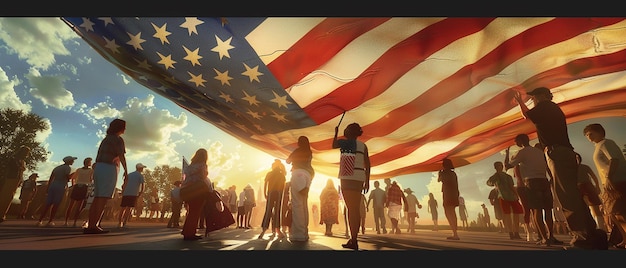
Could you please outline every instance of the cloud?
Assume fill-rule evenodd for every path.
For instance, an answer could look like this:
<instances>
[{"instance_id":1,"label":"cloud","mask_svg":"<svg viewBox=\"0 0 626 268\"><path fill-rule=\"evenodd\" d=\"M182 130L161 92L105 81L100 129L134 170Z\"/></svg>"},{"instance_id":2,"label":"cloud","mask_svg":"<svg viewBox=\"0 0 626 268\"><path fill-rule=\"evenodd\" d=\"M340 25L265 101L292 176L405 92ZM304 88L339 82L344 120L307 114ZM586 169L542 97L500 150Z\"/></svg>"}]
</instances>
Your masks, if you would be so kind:
<instances>
[{"instance_id":1,"label":"cloud","mask_svg":"<svg viewBox=\"0 0 626 268\"><path fill-rule=\"evenodd\" d=\"M30 71L26 76L31 87L30 92L33 97L42 101L44 105L51 106L58 109L63 110L69 109L76 104L72 93L64 87L64 82L69 79L68 77L63 75L49 76L41 76L40 72L37 69L31 68Z\"/></svg>"},{"instance_id":2,"label":"cloud","mask_svg":"<svg viewBox=\"0 0 626 268\"><path fill-rule=\"evenodd\" d=\"M127 104L124 108L119 110L119 117L127 122L127 128L123 136L127 147L127 158L140 160L148 156L154 157L157 165L165 164L170 165L179 155L175 148L180 141L172 138L172 134L182 132L187 125L187 116L184 112L177 116L173 115L167 110L160 110L154 107L154 95L148 94L145 99L140 99L135 97L127 99Z\"/></svg>"},{"instance_id":3,"label":"cloud","mask_svg":"<svg viewBox=\"0 0 626 268\"><path fill-rule=\"evenodd\" d=\"M18 78L9 79L5 71L0 67L0 107L6 108L10 108L26 112L30 112L32 108L30 105L22 102L19 97L16 93L14 88L21 83Z\"/></svg>"},{"instance_id":4,"label":"cloud","mask_svg":"<svg viewBox=\"0 0 626 268\"><path fill-rule=\"evenodd\" d=\"M64 41L79 38L61 19L55 17L45 18L32 18L10 17L8 18L0 18L0 40L4 41L9 47L11 53L17 54L20 59L24 60L30 65L36 68L46 70L55 63L55 55L69 55L70 53L64 45Z\"/></svg>"}]
</instances>

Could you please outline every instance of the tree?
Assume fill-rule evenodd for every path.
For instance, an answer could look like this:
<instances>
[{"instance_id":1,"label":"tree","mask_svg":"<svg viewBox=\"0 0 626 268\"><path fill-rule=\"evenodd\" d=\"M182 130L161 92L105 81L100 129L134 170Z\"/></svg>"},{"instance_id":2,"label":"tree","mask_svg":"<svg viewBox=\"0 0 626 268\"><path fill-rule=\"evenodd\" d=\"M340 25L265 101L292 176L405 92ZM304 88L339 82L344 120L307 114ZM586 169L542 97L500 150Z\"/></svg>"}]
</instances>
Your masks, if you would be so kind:
<instances>
[{"instance_id":1,"label":"tree","mask_svg":"<svg viewBox=\"0 0 626 268\"><path fill-rule=\"evenodd\" d=\"M152 171L144 171L145 185L146 189L146 193L142 195L146 204L149 204L149 200L147 199L153 189L157 189L159 193L160 200L162 200L163 204L169 204L170 200L170 193L173 188L173 181L181 180L181 176L182 172L181 168L175 167L171 167L168 165L156 166Z\"/></svg>"},{"instance_id":2,"label":"tree","mask_svg":"<svg viewBox=\"0 0 626 268\"><path fill-rule=\"evenodd\" d=\"M37 134L50 129L49 121L38 115L33 113L26 113L23 111L10 108L5 108L0 110L0 163L6 163L13 155L19 147L23 145L28 146L31 150L30 156L25 161L27 170L36 170L37 163L47 161L48 153L41 143L36 141Z\"/></svg>"}]
</instances>

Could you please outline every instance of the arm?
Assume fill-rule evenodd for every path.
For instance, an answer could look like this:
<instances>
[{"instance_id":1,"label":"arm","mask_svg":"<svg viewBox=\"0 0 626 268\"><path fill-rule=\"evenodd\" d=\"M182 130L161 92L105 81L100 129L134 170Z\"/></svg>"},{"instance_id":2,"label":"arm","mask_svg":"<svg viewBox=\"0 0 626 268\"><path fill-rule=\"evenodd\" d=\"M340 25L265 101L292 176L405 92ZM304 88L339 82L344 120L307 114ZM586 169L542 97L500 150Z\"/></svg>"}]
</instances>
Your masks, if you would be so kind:
<instances>
[{"instance_id":1,"label":"arm","mask_svg":"<svg viewBox=\"0 0 626 268\"><path fill-rule=\"evenodd\" d=\"M338 148L339 148L339 144L337 139L338 135L338 126L335 127L333 142L332 140L332 147L333 149Z\"/></svg>"},{"instance_id":2,"label":"arm","mask_svg":"<svg viewBox=\"0 0 626 268\"><path fill-rule=\"evenodd\" d=\"M522 115L526 120L528 118L527 113L529 109L526 105L524 101L522 100L521 93L517 91L516 90L514 97L520 107Z\"/></svg>"},{"instance_id":3,"label":"arm","mask_svg":"<svg viewBox=\"0 0 626 268\"><path fill-rule=\"evenodd\" d=\"M595 187L598 194L601 192L600 187L599 179L598 178L591 168L588 166L587 165L588 175L591 177Z\"/></svg>"},{"instance_id":4,"label":"arm","mask_svg":"<svg viewBox=\"0 0 626 268\"><path fill-rule=\"evenodd\" d=\"M513 167L514 166L510 165L509 155L510 145L505 151L504 164L505 170L507 170Z\"/></svg>"}]
</instances>

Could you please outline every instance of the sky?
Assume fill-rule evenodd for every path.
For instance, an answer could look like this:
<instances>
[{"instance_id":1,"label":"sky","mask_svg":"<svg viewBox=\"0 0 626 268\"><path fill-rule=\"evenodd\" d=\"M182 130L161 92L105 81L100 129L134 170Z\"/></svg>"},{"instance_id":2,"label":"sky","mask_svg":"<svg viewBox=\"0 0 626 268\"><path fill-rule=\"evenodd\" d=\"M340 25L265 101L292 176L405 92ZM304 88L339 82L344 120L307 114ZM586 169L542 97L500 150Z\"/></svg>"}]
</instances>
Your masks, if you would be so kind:
<instances>
[{"instance_id":1,"label":"sky","mask_svg":"<svg viewBox=\"0 0 626 268\"><path fill-rule=\"evenodd\" d=\"M72 168L80 168L85 157L95 158L98 147L111 120L118 117L127 121L127 130L122 136L126 143L126 157L130 172L135 170L135 164L142 163L148 166L148 170L161 165L182 166L182 157L189 159L198 148L206 148L209 152L209 177L218 187L227 188L231 185L236 185L238 193L249 183L258 191L275 158L234 138L159 95L137 83L103 58L57 17L33 18L11 17L0 17L0 108L12 108L34 113L43 117L51 124L47 133L38 133L37 138L49 152L48 161L39 164L37 170L26 170L25 177L34 172L39 173L41 181L48 178L52 169L62 163L62 158L68 155L78 157ZM484 183L494 171L493 161L502 161L505 155L501 152L482 161L455 169L459 179L459 189L466 202L470 219L475 219L483 203L488 204L487 196L491 188ZM626 144L626 117L611 117L581 121L569 125L569 133L572 144L583 157L583 163L589 165L597 173L592 161L593 144L582 135L582 128L591 123L600 123L607 129L607 138L615 140L620 147ZM411 188L424 206L419 212L418 224L430 224L430 219L426 207L429 192L433 192L441 204L441 184L437 182L436 172L426 172L393 177L403 189ZM312 185L309 202L319 202L319 194L329 178L338 183L337 178L317 173ZM519 149L513 146L511 155ZM118 187L123 182L118 178Z\"/></svg>"}]
</instances>

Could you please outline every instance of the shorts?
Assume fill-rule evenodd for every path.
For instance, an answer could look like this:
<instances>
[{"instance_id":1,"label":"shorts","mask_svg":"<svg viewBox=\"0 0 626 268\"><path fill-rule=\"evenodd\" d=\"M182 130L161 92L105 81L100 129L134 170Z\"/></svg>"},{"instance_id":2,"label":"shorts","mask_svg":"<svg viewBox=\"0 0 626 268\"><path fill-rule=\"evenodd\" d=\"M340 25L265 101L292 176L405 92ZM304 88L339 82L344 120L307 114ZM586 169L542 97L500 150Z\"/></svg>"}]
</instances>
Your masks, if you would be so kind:
<instances>
[{"instance_id":1,"label":"shorts","mask_svg":"<svg viewBox=\"0 0 626 268\"><path fill-rule=\"evenodd\" d=\"M65 195L66 186L58 183L51 183L48 188L48 190L46 198L46 204L49 204L60 205Z\"/></svg>"},{"instance_id":2,"label":"shorts","mask_svg":"<svg viewBox=\"0 0 626 268\"><path fill-rule=\"evenodd\" d=\"M117 182L117 177L120 169L116 165L102 162L97 162L94 167L94 172L93 176L94 184L94 197L98 197L113 198L113 197Z\"/></svg>"},{"instance_id":3,"label":"shorts","mask_svg":"<svg viewBox=\"0 0 626 268\"><path fill-rule=\"evenodd\" d=\"M247 212L246 211L244 206L239 206L238 205L237 210L238 215L243 215Z\"/></svg>"},{"instance_id":4,"label":"shorts","mask_svg":"<svg viewBox=\"0 0 626 268\"><path fill-rule=\"evenodd\" d=\"M77 184L72 187L72 191L70 196L72 200L76 200L80 201L81 200L85 200L87 197L88 192L88 188L89 188L87 184Z\"/></svg>"},{"instance_id":5,"label":"shorts","mask_svg":"<svg viewBox=\"0 0 626 268\"><path fill-rule=\"evenodd\" d=\"M33 200L35 195L35 191L22 191L20 194L19 199L23 201L31 201Z\"/></svg>"},{"instance_id":6,"label":"shorts","mask_svg":"<svg viewBox=\"0 0 626 268\"><path fill-rule=\"evenodd\" d=\"M525 185L527 188L526 194L528 207L531 209L553 209L553 197L550 182L545 178L534 178L525 180Z\"/></svg>"},{"instance_id":7,"label":"shorts","mask_svg":"<svg viewBox=\"0 0 626 268\"><path fill-rule=\"evenodd\" d=\"M138 196L122 196L121 205L119 206L124 207L135 207Z\"/></svg>"},{"instance_id":8,"label":"shorts","mask_svg":"<svg viewBox=\"0 0 626 268\"><path fill-rule=\"evenodd\" d=\"M601 205L602 203L596 189L591 182L584 182L582 183L578 183L578 187L583 199L588 206L592 206Z\"/></svg>"},{"instance_id":9,"label":"shorts","mask_svg":"<svg viewBox=\"0 0 626 268\"><path fill-rule=\"evenodd\" d=\"M503 215L514 213L512 214L523 214L524 212L523 208L519 201L518 200L510 201L502 199L499 199Z\"/></svg>"}]
</instances>

